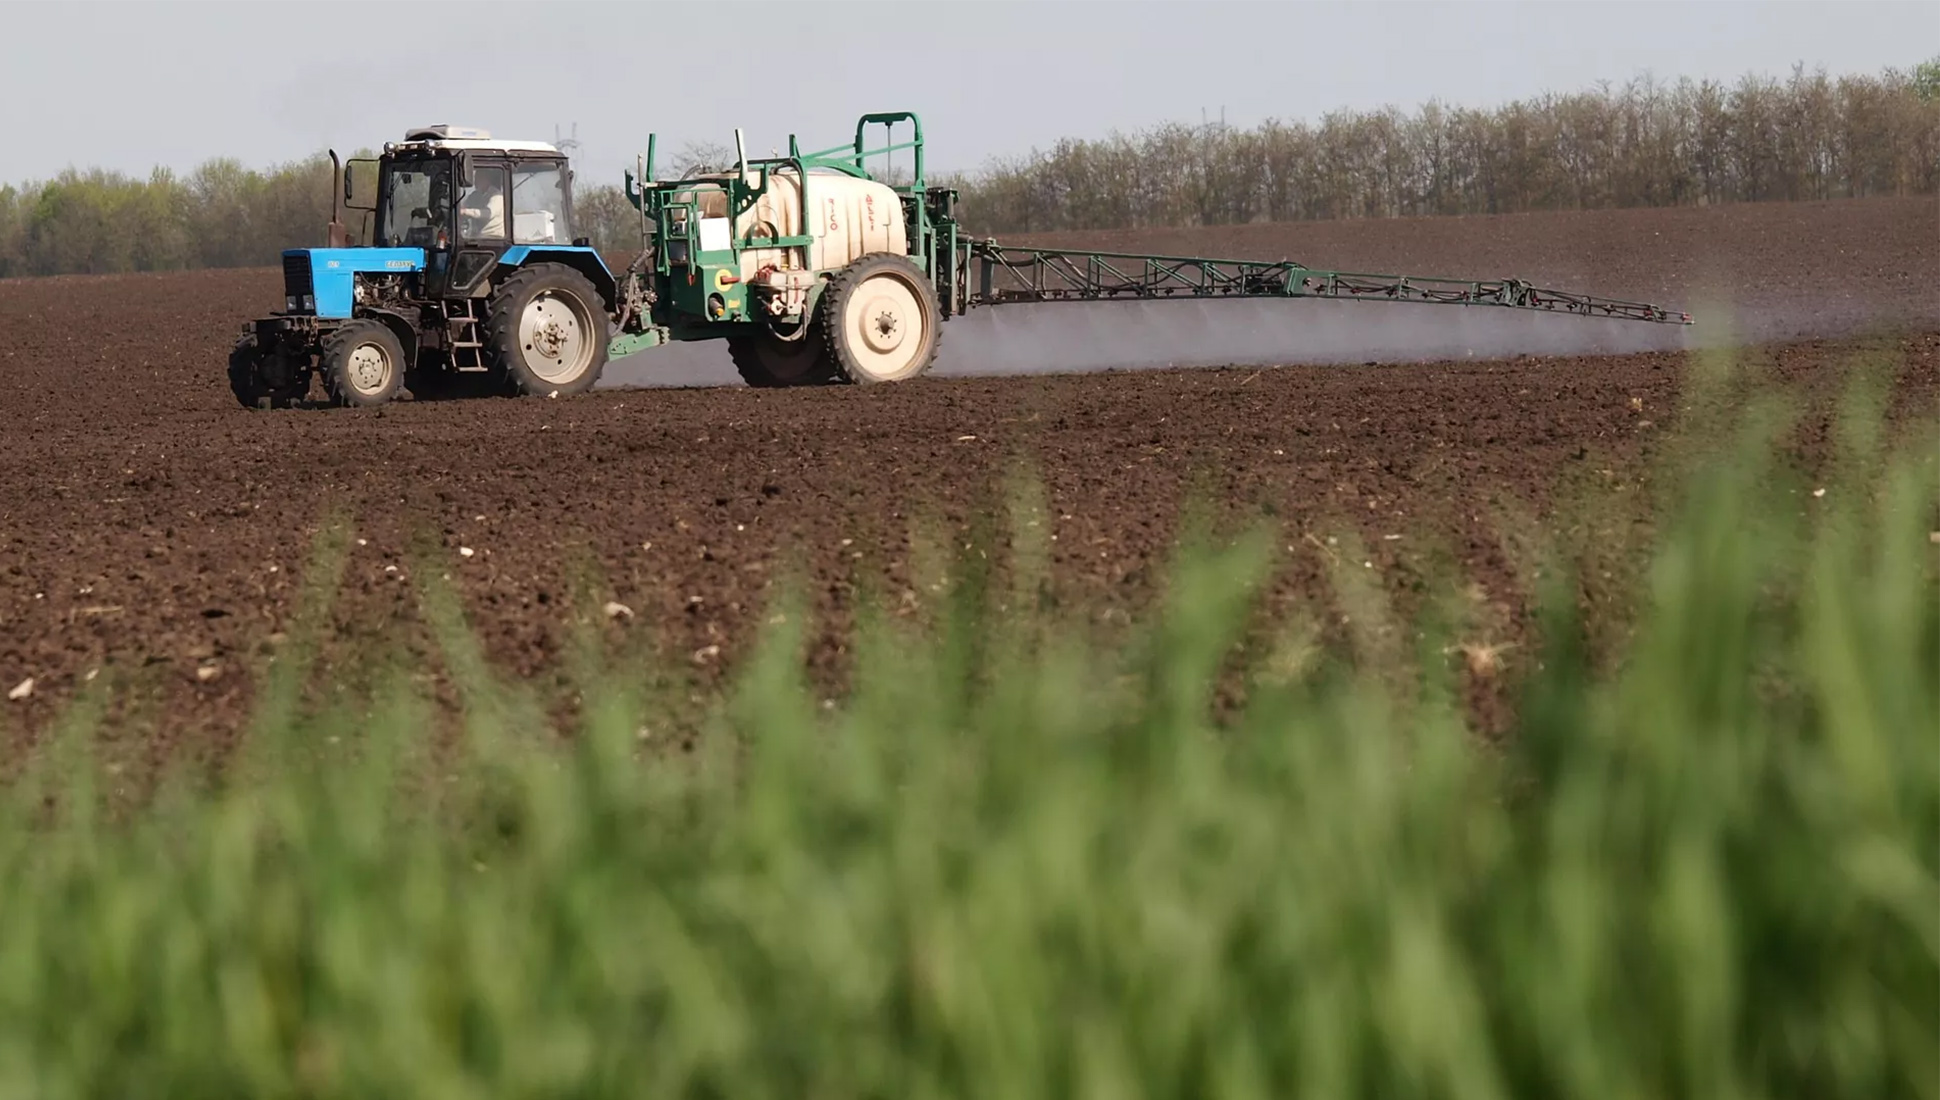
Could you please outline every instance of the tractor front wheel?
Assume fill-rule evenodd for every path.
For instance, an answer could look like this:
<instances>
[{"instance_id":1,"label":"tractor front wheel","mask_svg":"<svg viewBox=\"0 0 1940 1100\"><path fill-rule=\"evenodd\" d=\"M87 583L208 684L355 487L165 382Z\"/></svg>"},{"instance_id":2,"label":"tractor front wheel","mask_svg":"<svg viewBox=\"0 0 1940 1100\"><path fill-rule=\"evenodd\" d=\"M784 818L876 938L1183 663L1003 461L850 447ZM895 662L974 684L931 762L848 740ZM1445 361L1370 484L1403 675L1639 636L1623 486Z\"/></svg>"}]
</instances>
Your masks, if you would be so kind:
<instances>
[{"instance_id":1,"label":"tractor front wheel","mask_svg":"<svg viewBox=\"0 0 1940 1100\"><path fill-rule=\"evenodd\" d=\"M515 272L493 293L489 309L488 346L518 391L530 395L574 395L591 389L599 379L608 357L609 320L592 282L572 268L556 264L540 264Z\"/></svg>"},{"instance_id":2,"label":"tractor front wheel","mask_svg":"<svg viewBox=\"0 0 1940 1100\"><path fill-rule=\"evenodd\" d=\"M396 335L382 322L366 319L349 321L329 334L322 342L321 366L326 385L335 403L350 407L368 407L384 404L394 399L402 386L404 351Z\"/></svg>"}]
</instances>

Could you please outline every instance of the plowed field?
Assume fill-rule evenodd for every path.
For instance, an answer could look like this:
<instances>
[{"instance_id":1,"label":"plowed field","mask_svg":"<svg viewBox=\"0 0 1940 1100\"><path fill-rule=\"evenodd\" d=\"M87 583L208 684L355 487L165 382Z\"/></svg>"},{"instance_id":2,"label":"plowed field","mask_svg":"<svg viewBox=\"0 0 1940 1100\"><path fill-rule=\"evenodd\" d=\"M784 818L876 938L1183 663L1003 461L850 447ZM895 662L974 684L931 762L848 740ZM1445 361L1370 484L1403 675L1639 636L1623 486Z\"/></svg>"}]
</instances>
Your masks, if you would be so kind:
<instances>
[{"instance_id":1,"label":"plowed field","mask_svg":"<svg viewBox=\"0 0 1940 1100\"><path fill-rule=\"evenodd\" d=\"M1427 306L1339 303L1046 307L977 313L946 328L945 356L933 376L894 388L764 392L739 387L719 350L684 348L612 364L606 389L577 399L396 404L380 411L248 411L235 406L223 380L223 359L239 322L272 308L281 292L273 269L0 282L0 691L32 678L32 694L0 705L0 728L38 736L94 674L130 679L153 728L143 745L218 744L239 724L294 613L313 534L334 515L355 526L325 657L342 669L389 646L416 649L436 677L419 598L422 568L449 575L493 662L542 684L557 682L573 618L572 579L590 568L596 600L627 604L634 617L600 626L610 637L655 632L678 661L710 678L743 656L777 577L801 578L824 616L814 664L836 677L859 583L895 605L921 603L909 574L909 524L922 518L960 530L987 509L1010 462L1025 459L1048 490L1053 572L1063 591L1109 625L1153 596L1183 492L1214 492L1235 514L1278 521L1292 550L1273 591L1278 602L1320 596L1350 533L1369 546L1358 565L1405 605L1443 551L1476 587L1479 643L1514 643L1527 629L1503 514L1551 515L1566 485L1634 498L1648 459L1678 413L1687 340L1764 342L1751 359L1820 396L1835 391L1849 353L1863 342L1900 366L1895 415L1933 416L1940 399L1940 241L1932 199L1073 235L1052 242L1139 251L1295 259L1317 267L1504 277L1700 310L1726 304L1739 327L1684 330ZM1485 724L1498 709L1485 685L1476 694ZM417 537L428 539L428 566L409 553Z\"/></svg>"}]
</instances>

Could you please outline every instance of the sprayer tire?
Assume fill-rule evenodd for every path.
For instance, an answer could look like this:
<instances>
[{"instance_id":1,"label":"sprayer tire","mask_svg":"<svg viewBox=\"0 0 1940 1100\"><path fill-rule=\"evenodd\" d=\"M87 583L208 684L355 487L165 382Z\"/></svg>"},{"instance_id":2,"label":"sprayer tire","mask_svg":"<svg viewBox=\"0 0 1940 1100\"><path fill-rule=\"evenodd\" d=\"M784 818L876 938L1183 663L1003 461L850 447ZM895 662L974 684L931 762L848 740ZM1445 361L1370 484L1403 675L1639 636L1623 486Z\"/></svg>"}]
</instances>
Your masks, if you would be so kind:
<instances>
[{"instance_id":1,"label":"sprayer tire","mask_svg":"<svg viewBox=\"0 0 1940 1100\"><path fill-rule=\"evenodd\" d=\"M368 319L352 320L333 331L322 341L320 361L325 384L334 403L348 407L369 407L388 403L396 397L403 385L405 355L399 338L382 322Z\"/></svg>"},{"instance_id":2,"label":"sprayer tire","mask_svg":"<svg viewBox=\"0 0 1940 1100\"><path fill-rule=\"evenodd\" d=\"M865 256L832 277L822 297L821 323L830 361L839 379L853 384L868 385L905 381L925 373L935 361L941 336L941 313L934 287L927 275L908 257L891 253L876 253Z\"/></svg>"},{"instance_id":3,"label":"sprayer tire","mask_svg":"<svg viewBox=\"0 0 1940 1100\"><path fill-rule=\"evenodd\" d=\"M505 280L490 296L487 347L512 384L521 394L570 396L588 391L596 384L607 361L610 322L600 297L590 281L576 270L559 264L539 264L522 269Z\"/></svg>"},{"instance_id":4,"label":"sprayer tire","mask_svg":"<svg viewBox=\"0 0 1940 1100\"><path fill-rule=\"evenodd\" d=\"M758 388L779 388L797 386L826 385L835 380L835 370L820 332L810 331L797 342L784 342L765 335L740 335L727 337L728 352L738 372L747 385Z\"/></svg>"}]
</instances>

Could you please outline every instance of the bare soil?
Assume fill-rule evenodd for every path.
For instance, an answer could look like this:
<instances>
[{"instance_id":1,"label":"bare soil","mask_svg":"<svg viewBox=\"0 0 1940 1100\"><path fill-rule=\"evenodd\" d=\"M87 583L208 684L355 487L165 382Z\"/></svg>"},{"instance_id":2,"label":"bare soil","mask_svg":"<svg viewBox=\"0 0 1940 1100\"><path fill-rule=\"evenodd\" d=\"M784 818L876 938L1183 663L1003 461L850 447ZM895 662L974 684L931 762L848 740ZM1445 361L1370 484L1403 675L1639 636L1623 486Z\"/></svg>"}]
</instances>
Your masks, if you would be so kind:
<instances>
[{"instance_id":1,"label":"bare soil","mask_svg":"<svg viewBox=\"0 0 1940 1100\"><path fill-rule=\"evenodd\" d=\"M1289 550L1273 582L1271 607L1313 603L1334 633L1353 634L1326 575L1354 567L1406 610L1452 569L1474 600L1464 639L1517 660L1530 625L1513 515L1584 538L1567 494L1594 490L1611 545L1623 544L1666 433L1675 429L1690 358L1672 349L1621 355L1393 356L1383 365L1317 365L1290 344L1280 366L1007 376L1002 319L980 319L936 376L889 388L762 392L738 386L724 360L687 359L691 388L606 388L577 399L402 403L380 410L255 412L235 406L222 373L237 326L276 302L278 272L265 270L0 281L0 415L7 459L0 483L0 692L32 678L32 694L0 705L0 726L17 746L42 736L92 676L116 679L144 753L225 745L240 727L292 623L316 533L339 517L354 531L323 654L347 678L362 659L403 651L442 681L421 602L427 569L451 580L491 662L547 691L569 697L564 661L577 621L590 618L610 642L647 635L705 684L744 657L781 578L799 579L820 615L810 665L831 684L842 678L846 631L865 592L905 612L925 601L910 560L912 523L960 538L1000 503L1004 475L1022 461L1046 486L1052 571L1062 597L1106 628L1132 617L1161 590L1181 501L1193 491L1212 497L1228 519L1273 522ZM1682 305L1708 288L1728 291L1749 335L1768 342L1748 359L1774 381L1826 397L1863 350L1896 370L1895 418L1907 425L1940 411L1940 252L1932 199L1095 234L1052 241L1138 251L1294 258L1314 266L1545 279L1576 289ZM1480 724L1499 730L1507 702L1485 674L1470 683ZM1585 601L1621 598L1622 563L1586 585ZM655 381L650 353L618 366L611 380ZM1370 342L1382 337L1382 307L1326 303L1361 312ZM605 622L600 603L628 606L632 618ZM1544 330L1586 322L1540 317Z\"/></svg>"}]
</instances>

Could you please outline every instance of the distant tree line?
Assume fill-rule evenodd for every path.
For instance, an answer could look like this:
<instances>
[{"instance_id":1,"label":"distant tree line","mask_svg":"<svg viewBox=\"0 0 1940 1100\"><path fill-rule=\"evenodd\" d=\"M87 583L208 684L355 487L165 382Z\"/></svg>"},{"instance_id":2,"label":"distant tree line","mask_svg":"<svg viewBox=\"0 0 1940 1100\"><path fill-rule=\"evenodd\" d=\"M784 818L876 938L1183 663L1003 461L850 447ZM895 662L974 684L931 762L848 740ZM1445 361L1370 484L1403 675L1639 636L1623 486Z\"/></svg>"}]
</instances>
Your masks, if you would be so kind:
<instances>
[{"instance_id":1,"label":"distant tree line","mask_svg":"<svg viewBox=\"0 0 1940 1100\"><path fill-rule=\"evenodd\" d=\"M1940 57L1912 70L1834 78L1797 67L1786 80L1749 74L1735 83L1645 78L1574 94L1551 94L1483 110L1428 103L1414 111L1332 112L1315 123L1269 121L1255 128L1173 124L1096 140L1073 140L942 180L961 189L963 219L977 233L1488 213L1940 193ZM101 170L69 170L50 180L0 188L0 276L270 265L283 248L320 244L331 206L330 161L318 156L259 172L222 158L181 177L159 168L144 179ZM638 218L616 185L581 182L575 190L580 232L608 251L626 251L639 240ZM686 162L721 153L691 145ZM360 216L350 216L354 236L364 227Z\"/></svg>"},{"instance_id":2,"label":"distant tree line","mask_svg":"<svg viewBox=\"0 0 1940 1100\"><path fill-rule=\"evenodd\" d=\"M1414 111L1333 112L1315 124L1270 122L1249 130L1221 125L1167 125L1129 136L1063 141L1051 149L987 167L966 182L961 210L965 221L989 233L1653 206L1922 194L1940 191L1940 57L1912 71L1834 78L1797 69L1785 80L1749 75L1734 84L1640 78L1620 87L1518 101L1491 109L1451 108L1432 102Z\"/></svg>"}]
</instances>

